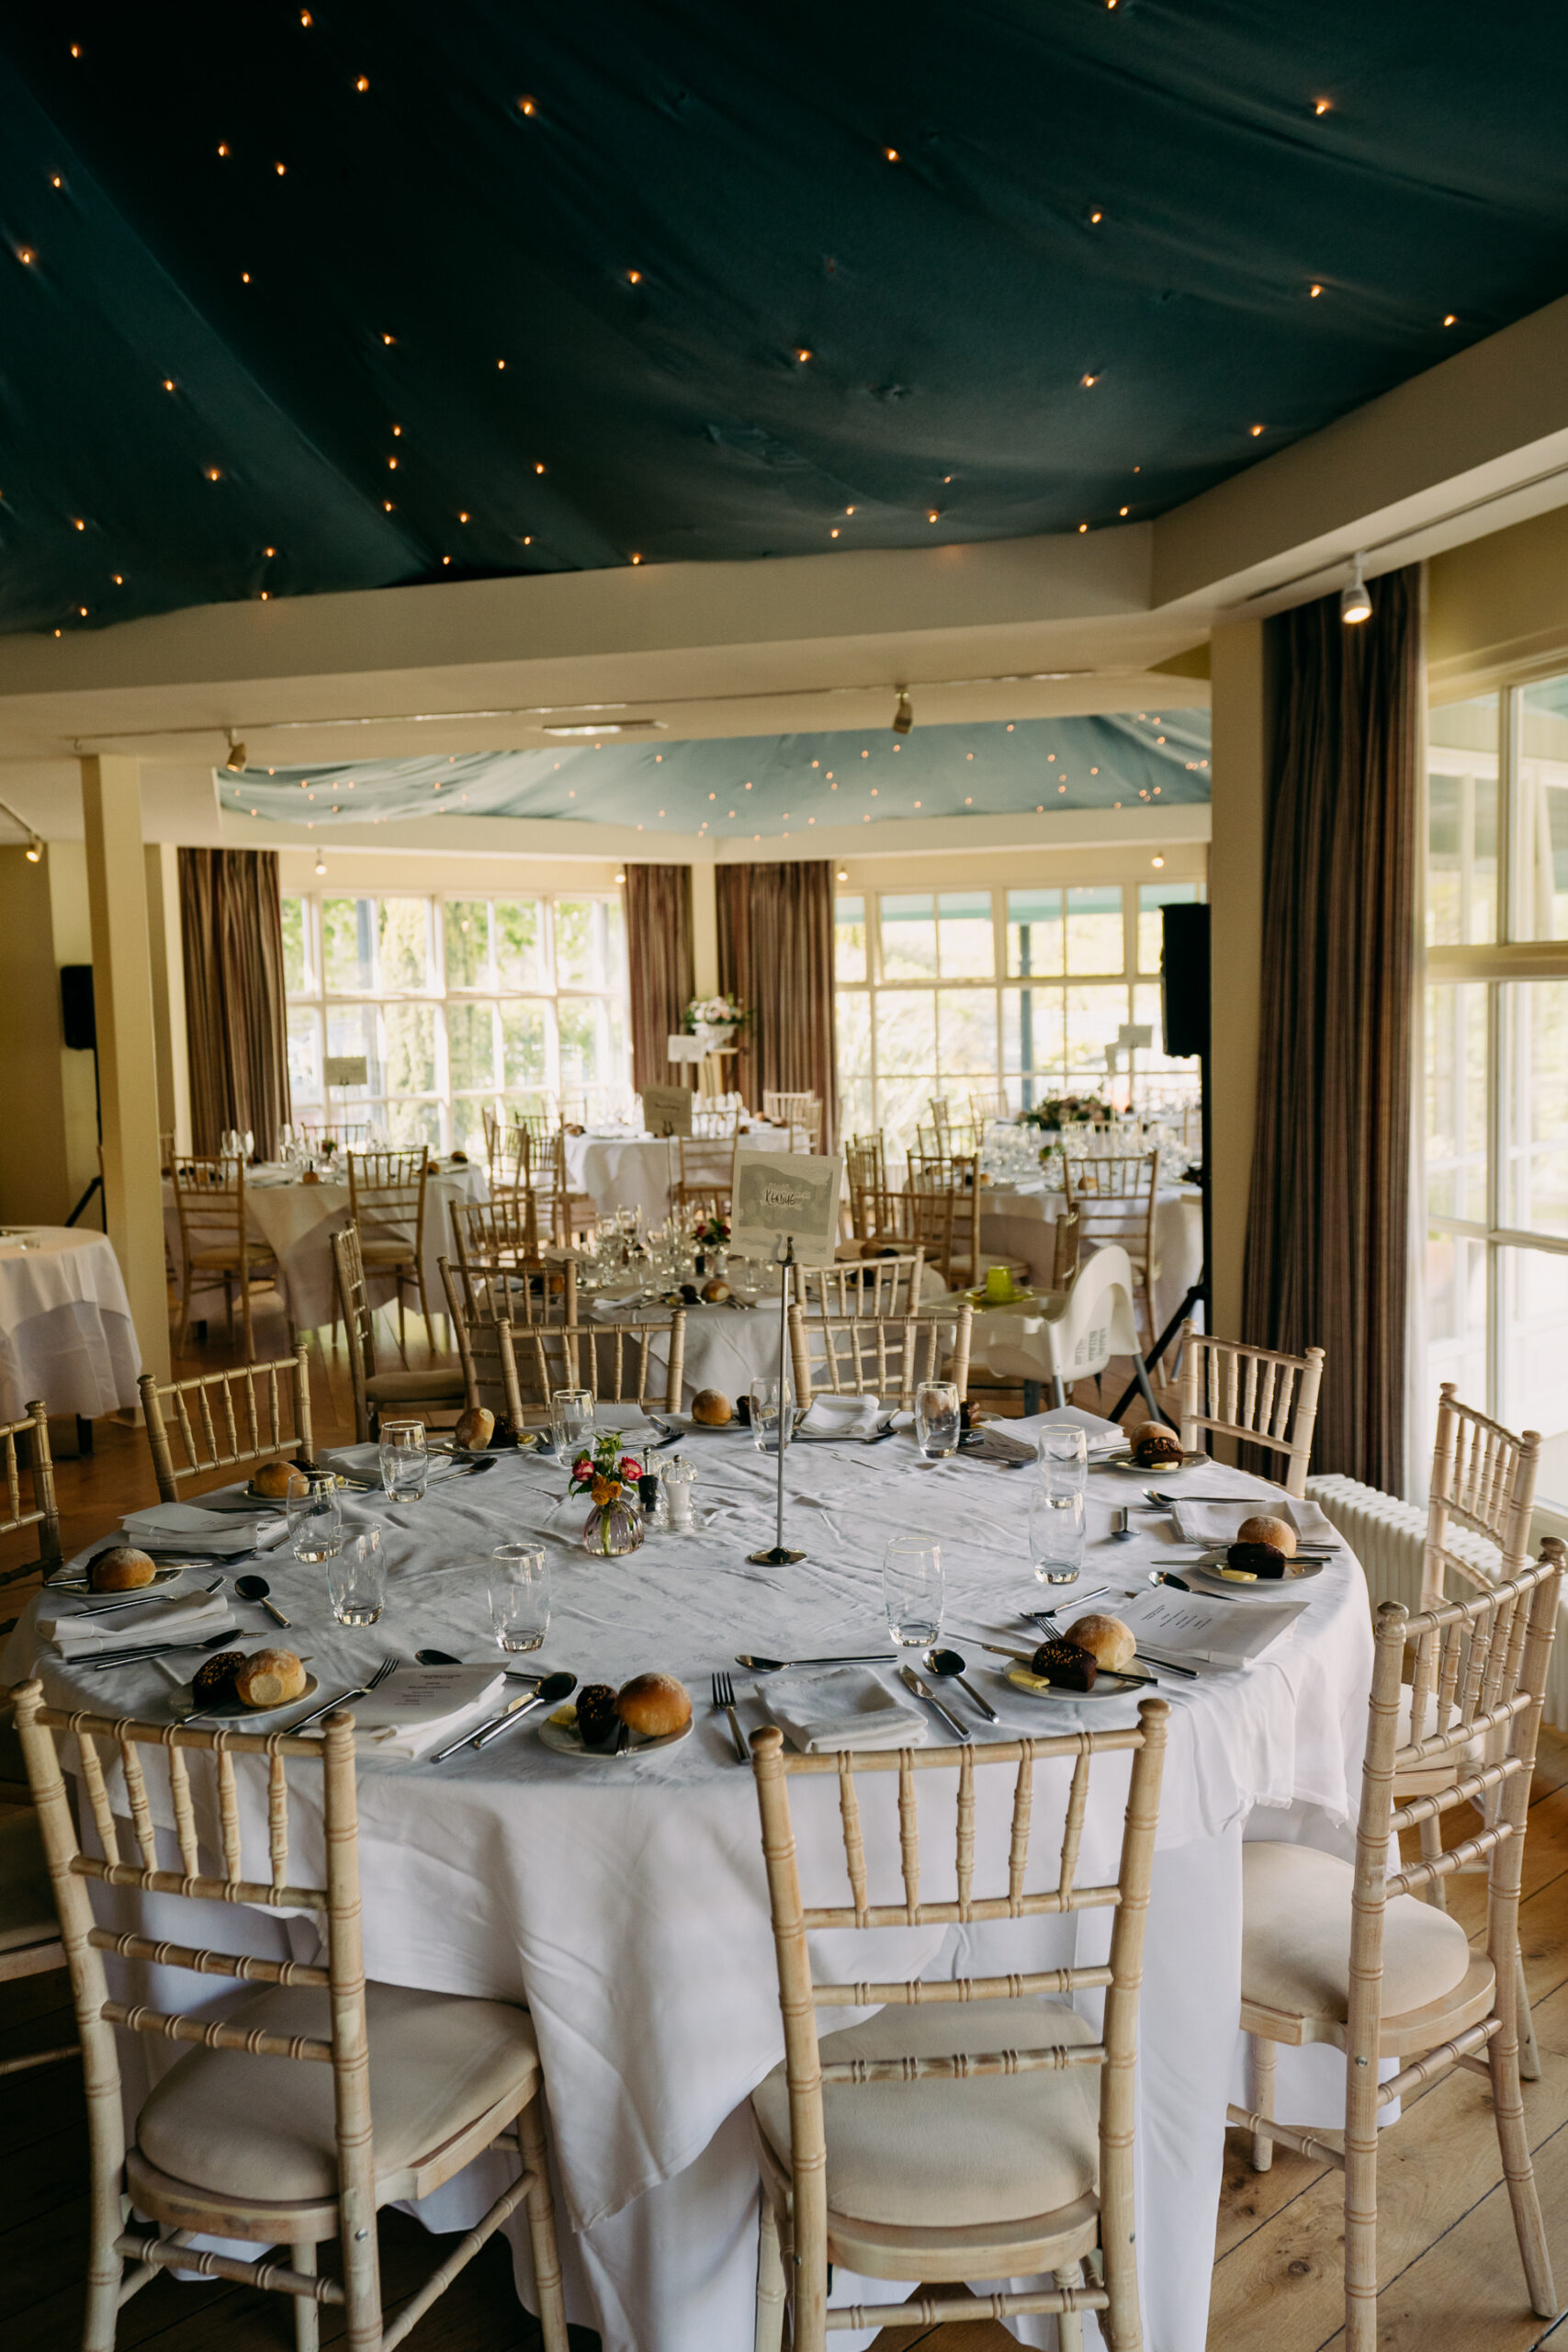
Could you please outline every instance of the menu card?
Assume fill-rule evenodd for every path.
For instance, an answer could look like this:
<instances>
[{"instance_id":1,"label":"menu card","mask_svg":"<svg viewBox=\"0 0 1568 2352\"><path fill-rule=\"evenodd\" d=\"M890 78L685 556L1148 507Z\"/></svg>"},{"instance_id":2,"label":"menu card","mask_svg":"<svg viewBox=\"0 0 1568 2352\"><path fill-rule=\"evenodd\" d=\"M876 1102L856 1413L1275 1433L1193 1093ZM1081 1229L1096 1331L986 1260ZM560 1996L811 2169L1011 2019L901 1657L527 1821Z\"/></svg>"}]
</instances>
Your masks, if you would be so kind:
<instances>
[{"instance_id":1,"label":"menu card","mask_svg":"<svg viewBox=\"0 0 1568 2352\"><path fill-rule=\"evenodd\" d=\"M1174 1657L1205 1661L1219 1667L1234 1668L1250 1667L1276 1643L1289 1635L1310 1596L1303 1594L1274 1602L1238 1602L1195 1593L1182 1594L1167 1586L1128 1596L1116 1611L1134 1631L1141 1649L1164 1650Z\"/></svg>"}]
</instances>

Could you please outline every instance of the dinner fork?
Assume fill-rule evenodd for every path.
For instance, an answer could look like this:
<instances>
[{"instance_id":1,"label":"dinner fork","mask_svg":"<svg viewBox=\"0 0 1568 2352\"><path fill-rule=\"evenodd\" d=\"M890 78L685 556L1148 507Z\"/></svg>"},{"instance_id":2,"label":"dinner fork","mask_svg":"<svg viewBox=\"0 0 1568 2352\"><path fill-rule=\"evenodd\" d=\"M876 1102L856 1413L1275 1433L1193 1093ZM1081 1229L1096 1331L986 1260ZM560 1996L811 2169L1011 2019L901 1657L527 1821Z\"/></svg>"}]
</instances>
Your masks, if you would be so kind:
<instances>
[{"instance_id":1,"label":"dinner fork","mask_svg":"<svg viewBox=\"0 0 1568 2352\"><path fill-rule=\"evenodd\" d=\"M1200 1679L1197 1670L1176 1663L1167 1658L1160 1658L1138 1649L1133 1654L1139 1662L1187 1679ZM1047 1611L1021 1612L1032 1619L1053 1639L1062 1638L1061 1628L1055 1621L1054 1612Z\"/></svg>"},{"instance_id":2,"label":"dinner fork","mask_svg":"<svg viewBox=\"0 0 1568 2352\"><path fill-rule=\"evenodd\" d=\"M715 1670L712 1676L712 1706L716 1711L721 1710L727 1713L738 1761L747 1765L750 1759L739 1720L732 1678L728 1671Z\"/></svg>"},{"instance_id":3,"label":"dinner fork","mask_svg":"<svg viewBox=\"0 0 1568 2352\"><path fill-rule=\"evenodd\" d=\"M365 1685L353 1689L326 1702L287 1727L291 1736L312 1724L327 1714L369 1694L391 1675L403 1661L393 1654L387 1656Z\"/></svg>"}]
</instances>

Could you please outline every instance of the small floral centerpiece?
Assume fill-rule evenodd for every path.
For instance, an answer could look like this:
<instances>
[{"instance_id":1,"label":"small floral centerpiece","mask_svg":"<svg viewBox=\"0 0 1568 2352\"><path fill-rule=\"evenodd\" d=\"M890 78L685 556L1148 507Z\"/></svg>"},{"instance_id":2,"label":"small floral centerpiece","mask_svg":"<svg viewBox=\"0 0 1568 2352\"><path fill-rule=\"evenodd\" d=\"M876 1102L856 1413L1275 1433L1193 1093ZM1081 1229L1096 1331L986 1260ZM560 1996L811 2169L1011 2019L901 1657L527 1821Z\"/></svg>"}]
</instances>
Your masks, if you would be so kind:
<instances>
[{"instance_id":1,"label":"small floral centerpiece","mask_svg":"<svg viewBox=\"0 0 1568 2352\"><path fill-rule=\"evenodd\" d=\"M694 1000L687 1006L684 1016L684 1030L702 1040L707 1052L717 1051L732 1044L736 1034L750 1018L749 1010L731 995L716 995L706 999Z\"/></svg>"},{"instance_id":2,"label":"small floral centerpiece","mask_svg":"<svg viewBox=\"0 0 1568 2352\"><path fill-rule=\"evenodd\" d=\"M1099 1095L1051 1096L1021 1114L1021 1123L1046 1131L1059 1131L1070 1125L1089 1124L1106 1115L1107 1105Z\"/></svg>"},{"instance_id":3,"label":"small floral centerpiece","mask_svg":"<svg viewBox=\"0 0 1568 2352\"><path fill-rule=\"evenodd\" d=\"M593 1448L581 1452L571 1464L570 1490L588 1496L591 1503L581 1537L584 1549L604 1556L622 1555L639 1547L644 1539L643 1521L637 1499L637 1482L644 1474L643 1464L635 1455L622 1452L619 1433L606 1432L596 1437Z\"/></svg>"},{"instance_id":4,"label":"small floral centerpiece","mask_svg":"<svg viewBox=\"0 0 1568 2352\"><path fill-rule=\"evenodd\" d=\"M697 1218L693 1228L693 1239L696 1249L704 1252L721 1250L727 1248L730 1236L729 1223L726 1218L716 1214L705 1214Z\"/></svg>"}]
</instances>

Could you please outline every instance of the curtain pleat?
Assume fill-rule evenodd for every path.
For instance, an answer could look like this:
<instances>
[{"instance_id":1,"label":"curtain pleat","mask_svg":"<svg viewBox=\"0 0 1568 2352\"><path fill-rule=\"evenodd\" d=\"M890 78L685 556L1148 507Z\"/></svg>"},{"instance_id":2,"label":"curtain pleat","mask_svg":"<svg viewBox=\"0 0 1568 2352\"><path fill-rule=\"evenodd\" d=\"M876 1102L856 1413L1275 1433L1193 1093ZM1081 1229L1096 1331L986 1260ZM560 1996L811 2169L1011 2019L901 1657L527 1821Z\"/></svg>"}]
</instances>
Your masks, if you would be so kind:
<instances>
[{"instance_id":1,"label":"curtain pleat","mask_svg":"<svg viewBox=\"0 0 1568 2352\"><path fill-rule=\"evenodd\" d=\"M692 881L689 865L626 865L625 884L630 991L630 1018L634 1087L639 1091L646 1084L695 1084L693 1066L671 1065L667 1058L666 1038L682 1029L686 1008L695 995Z\"/></svg>"},{"instance_id":2,"label":"curtain pleat","mask_svg":"<svg viewBox=\"0 0 1568 2352\"><path fill-rule=\"evenodd\" d=\"M1294 1351L1315 1342L1327 1351L1312 1467L1348 1475L1390 1492L1403 1492L1415 953L1412 931L1420 730L1421 576L1416 566L1378 580L1370 621L1346 627L1334 595L1275 618L1279 703L1264 896L1265 958L1257 1113L1244 1284L1245 1338Z\"/></svg>"},{"instance_id":3,"label":"curtain pleat","mask_svg":"<svg viewBox=\"0 0 1568 2352\"><path fill-rule=\"evenodd\" d=\"M760 1110L764 1091L812 1091L824 1102L824 1148L831 1148L838 1119L834 1008L834 867L829 861L797 861L720 865L716 869L719 990L734 994L751 1010L752 1019L740 1036L736 1081L749 1104Z\"/></svg>"},{"instance_id":4,"label":"curtain pleat","mask_svg":"<svg viewBox=\"0 0 1568 2352\"><path fill-rule=\"evenodd\" d=\"M276 853L182 849L178 854L193 1148L202 1155L215 1154L224 1129L251 1130L259 1158L276 1156L278 1127L290 1117L286 1002L278 866Z\"/></svg>"}]
</instances>

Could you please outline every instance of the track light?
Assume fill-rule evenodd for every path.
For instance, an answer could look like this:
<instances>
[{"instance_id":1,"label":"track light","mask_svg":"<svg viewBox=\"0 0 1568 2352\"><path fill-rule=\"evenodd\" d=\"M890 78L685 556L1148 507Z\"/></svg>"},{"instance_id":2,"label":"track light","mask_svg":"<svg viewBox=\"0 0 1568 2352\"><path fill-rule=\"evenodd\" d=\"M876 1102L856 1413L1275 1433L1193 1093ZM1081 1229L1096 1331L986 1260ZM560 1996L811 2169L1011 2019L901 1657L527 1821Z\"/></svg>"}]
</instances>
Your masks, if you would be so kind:
<instances>
[{"instance_id":1,"label":"track light","mask_svg":"<svg viewBox=\"0 0 1568 2352\"><path fill-rule=\"evenodd\" d=\"M33 835L29 840L25 854L28 861L36 864L40 861L42 854L42 844L39 837Z\"/></svg>"},{"instance_id":2,"label":"track light","mask_svg":"<svg viewBox=\"0 0 1568 2352\"><path fill-rule=\"evenodd\" d=\"M322 854L319 851L313 870L318 876L322 876L326 875L327 869L326 862Z\"/></svg>"},{"instance_id":3,"label":"track light","mask_svg":"<svg viewBox=\"0 0 1568 2352\"><path fill-rule=\"evenodd\" d=\"M626 880L626 876L624 870L616 872L614 878L616 885L623 885Z\"/></svg>"},{"instance_id":4,"label":"track light","mask_svg":"<svg viewBox=\"0 0 1568 2352\"><path fill-rule=\"evenodd\" d=\"M224 763L225 771L231 773L240 773L247 766L248 753L244 743L236 740L231 731L229 739L230 747Z\"/></svg>"},{"instance_id":5,"label":"track light","mask_svg":"<svg viewBox=\"0 0 1568 2352\"><path fill-rule=\"evenodd\" d=\"M1362 577L1364 556L1359 553L1353 559L1353 579L1340 591L1339 612L1342 623L1351 625L1362 623L1371 616L1372 602Z\"/></svg>"},{"instance_id":6,"label":"track light","mask_svg":"<svg viewBox=\"0 0 1568 2352\"><path fill-rule=\"evenodd\" d=\"M892 730L897 734L907 735L913 727L913 714L907 689L901 686L897 690L897 705L891 723Z\"/></svg>"},{"instance_id":7,"label":"track light","mask_svg":"<svg viewBox=\"0 0 1568 2352\"><path fill-rule=\"evenodd\" d=\"M837 871L837 880L841 883L847 881L849 877L846 870L841 868Z\"/></svg>"}]
</instances>

